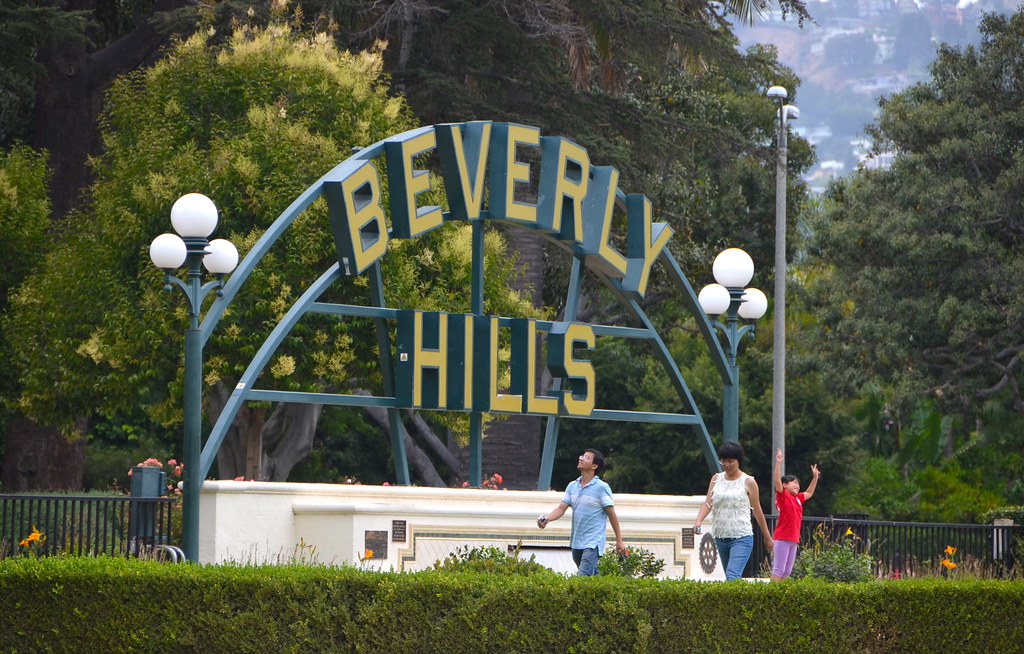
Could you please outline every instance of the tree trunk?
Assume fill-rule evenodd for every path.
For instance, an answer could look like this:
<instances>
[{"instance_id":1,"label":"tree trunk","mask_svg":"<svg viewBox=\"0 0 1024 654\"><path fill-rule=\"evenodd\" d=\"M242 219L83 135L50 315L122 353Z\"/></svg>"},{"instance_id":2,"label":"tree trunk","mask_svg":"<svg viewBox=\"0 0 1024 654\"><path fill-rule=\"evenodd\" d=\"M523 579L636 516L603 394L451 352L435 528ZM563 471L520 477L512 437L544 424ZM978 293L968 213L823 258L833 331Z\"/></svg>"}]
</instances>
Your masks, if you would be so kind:
<instances>
[{"instance_id":1,"label":"tree trunk","mask_svg":"<svg viewBox=\"0 0 1024 654\"><path fill-rule=\"evenodd\" d=\"M237 413L217 454L218 476L223 479L232 479L240 476L265 481L285 481L293 468L310 453L316 429L323 406L319 404L280 403L275 405L269 416L264 420L266 409L262 407L251 408L243 404ZM211 424L217 420L230 396L233 387L219 381L207 394L207 414ZM250 451L257 447L256 441L261 441L260 450L262 454L257 471L254 465L246 465L250 458ZM246 476L251 472L256 472L255 476Z\"/></svg>"},{"instance_id":2,"label":"tree trunk","mask_svg":"<svg viewBox=\"0 0 1024 654\"><path fill-rule=\"evenodd\" d=\"M286 481L292 469L311 453L319 418L322 414L323 404L284 403L277 405L261 432L264 449L262 478L271 481Z\"/></svg>"},{"instance_id":3,"label":"tree trunk","mask_svg":"<svg viewBox=\"0 0 1024 654\"><path fill-rule=\"evenodd\" d=\"M80 436L70 440L54 429L39 424L21 416L9 419L0 487L4 493L21 493L39 491L82 491L87 422L83 419L79 420L75 430Z\"/></svg>"},{"instance_id":4,"label":"tree trunk","mask_svg":"<svg viewBox=\"0 0 1024 654\"><path fill-rule=\"evenodd\" d=\"M514 415L504 420L492 422L487 430L487 436L483 442L483 472L485 476L495 473L502 474L504 486L511 489L524 490L535 489L539 471L544 421L539 417L523 415ZM542 305L543 263L543 240L527 229L509 228L504 232L510 251L516 254L523 268L518 278L513 283L513 287L521 291L531 287L531 298L534 306ZM536 385L540 393L544 367L539 346Z\"/></svg>"},{"instance_id":5,"label":"tree trunk","mask_svg":"<svg viewBox=\"0 0 1024 654\"><path fill-rule=\"evenodd\" d=\"M246 441L246 452L245 475L246 479L262 479L263 465L263 441L262 434L265 423L266 407L258 407L249 412L250 419L247 426Z\"/></svg>"},{"instance_id":6,"label":"tree trunk","mask_svg":"<svg viewBox=\"0 0 1024 654\"><path fill-rule=\"evenodd\" d=\"M97 51L89 52L87 45L76 41L67 42L40 51L37 60L46 70L37 83L32 146L49 151L54 181L51 185L52 215L58 220L79 204L81 191L91 183L91 175L86 162L88 157L99 153L101 148L97 123L104 95L116 77L152 61L162 45L166 44L168 35L157 31L147 20L157 13L180 8L190 4L185 0L156 0L147 17L143 18L135 29ZM65 5L66 10L96 10L96 0L68 0Z\"/></svg>"}]
</instances>

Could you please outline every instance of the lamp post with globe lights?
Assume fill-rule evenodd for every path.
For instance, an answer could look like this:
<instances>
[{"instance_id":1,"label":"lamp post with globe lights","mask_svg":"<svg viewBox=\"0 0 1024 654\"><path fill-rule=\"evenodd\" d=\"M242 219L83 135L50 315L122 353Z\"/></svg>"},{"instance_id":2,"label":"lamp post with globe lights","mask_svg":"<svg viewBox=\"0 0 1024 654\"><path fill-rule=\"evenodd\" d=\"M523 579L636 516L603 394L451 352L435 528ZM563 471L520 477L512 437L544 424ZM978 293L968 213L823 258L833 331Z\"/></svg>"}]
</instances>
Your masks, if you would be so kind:
<instances>
[{"instance_id":1,"label":"lamp post with globe lights","mask_svg":"<svg viewBox=\"0 0 1024 654\"><path fill-rule=\"evenodd\" d=\"M184 448L182 548L188 560L198 561L199 509L199 493L202 483L200 471L202 400L203 339L200 327L200 316L204 298L213 288L220 294L224 276L233 271L238 262L238 252L234 245L224 239L208 240L218 223L218 211L212 200L202 194L190 193L178 198L171 210L171 223L176 233L166 233L156 237L150 245L150 256L154 264L165 272L166 291L176 285L184 292L188 306L189 324L185 331L184 358L183 419ZM171 274L183 265L187 265L187 279L183 280ZM215 276L214 280L202 283L202 267Z\"/></svg>"},{"instance_id":2,"label":"lamp post with globe lights","mask_svg":"<svg viewBox=\"0 0 1024 654\"><path fill-rule=\"evenodd\" d=\"M786 337L785 333L787 264L786 257L786 220L788 151L787 140L787 120L799 118L800 112L795 105L784 104L789 94L784 87L775 85L769 88L766 95L778 104L778 134L776 168L775 273L774 293L775 299L773 322L773 386L772 409L772 452L785 451L785 391Z\"/></svg>"},{"instance_id":3,"label":"lamp post with globe lights","mask_svg":"<svg viewBox=\"0 0 1024 654\"><path fill-rule=\"evenodd\" d=\"M705 313L714 316L725 314L725 323L715 319L711 323L725 334L728 361L732 374L732 383L725 384L723 404L723 434L725 440L739 441L739 369L736 362L739 345L742 338L753 330L753 324L739 325L740 318L752 321L762 318L767 308L767 299L763 292L755 288L744 288L753 276L753 261L746 252L738 248L729 248L719 254L713 264L713 272L716 283L705 286L698 295L698 300Z\"/></svg>"}]
</instances>

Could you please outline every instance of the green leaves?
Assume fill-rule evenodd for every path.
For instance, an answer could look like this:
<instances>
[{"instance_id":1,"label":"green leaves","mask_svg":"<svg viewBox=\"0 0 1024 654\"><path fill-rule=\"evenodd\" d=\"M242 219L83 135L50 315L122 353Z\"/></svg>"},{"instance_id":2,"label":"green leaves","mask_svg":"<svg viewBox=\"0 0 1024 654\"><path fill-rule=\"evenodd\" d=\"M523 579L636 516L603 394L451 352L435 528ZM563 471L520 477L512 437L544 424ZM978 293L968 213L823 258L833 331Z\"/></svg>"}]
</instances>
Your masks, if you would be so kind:
<instances>
[{"instance_id":1,"label":"green leaves","mask_svg":"<svg viewBox=\"0 0 1024 654\"><path fill-rule=\"evenodd\" d=\"M175 45L156 65L121 79L112 88L101 124L106 151L96 162L91 204L75 219L65 238L20 291L10 325L16 341L17 365L24 387L18 405L34 419L71 428L75 418L100 409L107 413L130 412L139 405L139 384L150 390L143 405L152 419L167 423L177 422L184 308L178 293L163 293L161 273L150 264L146 251L153 237L170 229L167 212L176 198L189 191L205 192L220 207L220 222L214 235L234 241L243 256L298 194L360 147L408 129L415 125L402 98L390 96L381 76L381 55L340 51L323 35L301 36L281 27L239 30L220 46L205 32ZM325 202L317 201L298 219L248 280L205 347L205 382L232 384L274 326L307 286L336 260ZM372 354L376 347L370 321L307 316L284 343L260 383L273 389L336 390L355 377L368 389L380 382ZM465 259L467 225L453 225L395 248L383 263L389 306L440 307L454 311L453 298L464 304L466 283L456 262ZM488 302L500 315L522 315L521 297L505 289L514 270L499 239L487 239ZM354 304L370 304L365 278L344 279L328 292L331 299Z\"/></svg>"},{"instance_id":2,"label":"green leaves","mask_svg":"<svg viewBox=\"0 0 1024 654\"><path fill-rule=\"evenodd\" d=\"M1019 327L1024 310L1021 250L1024 157L1018 145L1024 130L1016 76L1022 73L1024 12L985 20L981 48L942 47L932 69L933 79L898 93L882 103L878 121L869 128L876 152L891 151L897 156L889 170L860 170L829 189L829 207L811 219L812 253L808 263L824 273L809 280L809 311L819 316L822 329L817 335L837 387L854 391L873 379L892 390L894 418L919 427L905 432L899 462L936 462L941 433L955 439L954 450L972 439L975 431L984 431L990 437L1013 438L984 429L982 404L994 399L1017 409L1019 432L1021 399L1017 381L1020 352L1024 347ZM915 420L909 413L924 396L939 414L957 416L957 422L940 426L933 418ZM1020 470L1003 474L1019 477Z\"/></svg>"}]
</instances>

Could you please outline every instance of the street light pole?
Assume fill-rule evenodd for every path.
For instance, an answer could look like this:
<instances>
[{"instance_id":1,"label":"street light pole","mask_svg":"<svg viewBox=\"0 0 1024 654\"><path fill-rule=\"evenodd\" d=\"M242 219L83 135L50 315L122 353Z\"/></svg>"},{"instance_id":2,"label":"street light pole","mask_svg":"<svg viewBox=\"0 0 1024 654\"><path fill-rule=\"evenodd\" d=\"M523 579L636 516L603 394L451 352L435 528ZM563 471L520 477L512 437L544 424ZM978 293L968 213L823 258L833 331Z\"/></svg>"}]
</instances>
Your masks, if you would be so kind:
<instances>
[{"instance_id":1,"label":"street light pole","mask_svg":"<svg viewBox=\"0 0 1024 654\"><path fill-rule=\"evenodd\" d=\"M787 259L786 252L787 170L788 166L787 127L787 117L798 118L799 110L794 106L785 104L788 93L783 86L771 86L766 94L778 104L778 134L776 166L776 177L774 287L775 304L773 319L773 388L772 411L772 460L776 451L785 451L785 394L786 336L785 332ZM773 506L773 513L778 510Z\"/></svg>"},{"instance_id":2,"label":"street light pole","mask_svg":"<svg viewBox=\"0 0 1024 654\"><path fill-rule=\"evenodd\" d=\"M711 323L725 335L727 360L731 371L732 383L726 383L723 393L723 439L739 442L739 368L737 364L737 355L740 342L744 335L753 330L753 324L739 326L739 319L756 320L763 316L767 308L767 297L757 288L743 288L753 276L753 262L747 253L737 248L730 248L719 254L713 265L713 272L717 283L705 286L698 295L698 300L703 310L710 315L726 314L726 323L714 319Z\"/></svg>"},{"instance_id":3,"label":"street light pole","mask_svg":"<svg viewBox=\"0 0 1024 654\"><path fill-rule=\"evenodd\" d=\"M217 208L210 199L200 194L192 193L181 197L172 207L171 218L176 234L167 233L156 237L149 248L152 262L165 273L166 291L176 285L184 293L188 306L189 324L185 331L184 355L183 440L183 501L182 548L188 560L197 562L199 551L200 492L202 483L200 471L202 406L203 344L200 320L203 299L213 288L220 294L224 276L234 270L238 260L238 251L230 242L223 239L207 240L217 225ZM186 282L170 274L184 264L189 268ZM204 285L201 280L203 266L217 278Z\"/></svg>"}]
</instances>

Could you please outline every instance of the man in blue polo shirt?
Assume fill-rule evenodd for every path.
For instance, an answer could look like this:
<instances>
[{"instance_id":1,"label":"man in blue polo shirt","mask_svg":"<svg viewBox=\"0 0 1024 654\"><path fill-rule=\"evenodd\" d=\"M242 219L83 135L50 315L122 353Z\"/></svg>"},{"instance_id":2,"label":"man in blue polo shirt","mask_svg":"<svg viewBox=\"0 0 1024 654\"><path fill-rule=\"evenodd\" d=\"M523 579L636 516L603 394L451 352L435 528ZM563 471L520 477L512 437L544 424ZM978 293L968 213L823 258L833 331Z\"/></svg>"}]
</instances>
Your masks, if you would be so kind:
<instances>
[{"instance_id":1,"label":"man in blue polo shirt","mask_svg":"<svg viewBox=\"0 0 1024 654\"><path fill-rule=\"evenodd\" d=\"M569 507L573 509L570 542L574 561L578 567L580 576L596 576L598 558L604 550L606 541L606 523L610 522L616 538L616 552L621 555L628 556L628 550L623 542L610 486L598 477L605 467L604 455L594 449L587 449L578 459L579 478L569 484L559 505L550 513L539 516L537 523L541 530L550 522L561 518Z\"/></svg>"}]
</instances>

